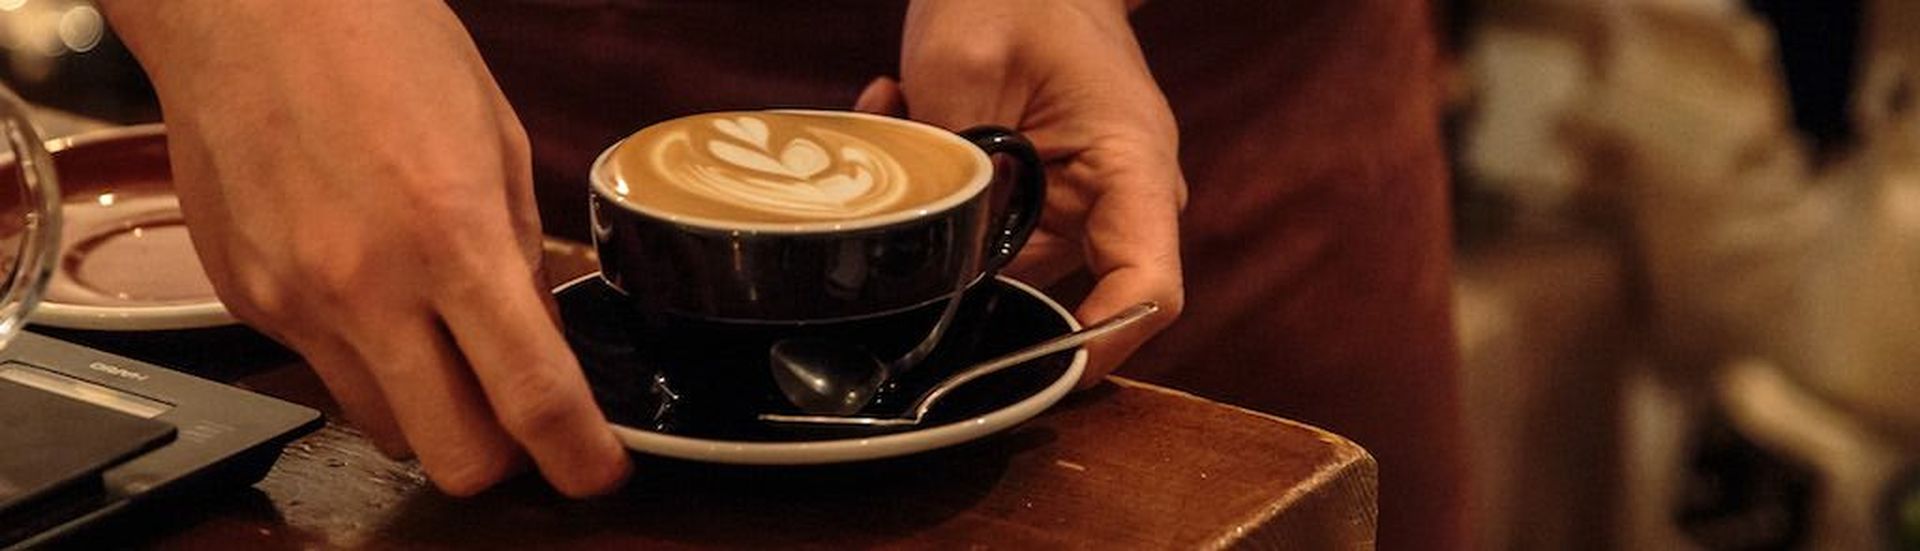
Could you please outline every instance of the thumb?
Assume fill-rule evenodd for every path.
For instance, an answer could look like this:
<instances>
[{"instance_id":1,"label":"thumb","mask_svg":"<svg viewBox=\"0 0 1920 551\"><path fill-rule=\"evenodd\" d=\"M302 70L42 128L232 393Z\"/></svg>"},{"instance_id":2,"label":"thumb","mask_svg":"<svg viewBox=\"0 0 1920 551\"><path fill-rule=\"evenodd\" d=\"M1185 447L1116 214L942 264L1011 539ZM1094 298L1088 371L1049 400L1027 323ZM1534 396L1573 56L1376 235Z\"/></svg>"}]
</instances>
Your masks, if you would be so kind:
<instances>
[{"instance_id":1,"label":"thumb","mask_svg":"<svg viewBox=\"0 0 1920 551\"><path fill-rule=\"evenodd\" d=\"M881 76L870 82L860 94L853 107L855 111L899 117L905 116L907 112L904 97L898 82L891 77Z\"/></svg>"}]
</instances>

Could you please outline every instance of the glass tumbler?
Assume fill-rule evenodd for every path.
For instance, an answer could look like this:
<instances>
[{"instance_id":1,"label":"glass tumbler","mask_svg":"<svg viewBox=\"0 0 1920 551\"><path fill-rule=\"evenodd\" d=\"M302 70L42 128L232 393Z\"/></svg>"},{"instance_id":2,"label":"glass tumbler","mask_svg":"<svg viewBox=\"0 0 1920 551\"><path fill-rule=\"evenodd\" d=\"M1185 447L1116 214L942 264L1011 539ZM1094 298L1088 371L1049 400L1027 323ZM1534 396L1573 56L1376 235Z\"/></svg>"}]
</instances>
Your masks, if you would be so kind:
<instances>
[{"instance_id":1,"label":"glass tumbler","mask_svg":"<svg viewBox=\"0 0 1920 551\"><path fill-rule=\"evenodd\" d=\"M0 132L8 148L0 151L0 273L5 277L0 283L0 347L4 347L22 330L30 313L40 302L59 255L60 198L55 167L39 133L29 119L29 108L25 102L4 85L0 83Z\"/></svg>"}]
</instances>

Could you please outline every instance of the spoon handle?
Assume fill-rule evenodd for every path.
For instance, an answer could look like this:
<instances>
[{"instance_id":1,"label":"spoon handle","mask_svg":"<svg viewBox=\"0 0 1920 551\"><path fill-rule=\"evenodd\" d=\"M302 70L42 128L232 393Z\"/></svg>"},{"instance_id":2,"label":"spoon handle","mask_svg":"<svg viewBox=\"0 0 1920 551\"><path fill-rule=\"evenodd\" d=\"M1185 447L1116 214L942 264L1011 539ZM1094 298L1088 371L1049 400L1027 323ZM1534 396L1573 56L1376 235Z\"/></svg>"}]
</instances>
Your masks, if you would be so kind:
<instances>
[{"instance_id":1,"label":"spoon handle","mask_svg":"<svg viewBox=\"0 0 1920 551\"><path fill-rule=\"evenodd\" d=\"M1160 307L1155 302L1142 302L1091 326L1035 344L977 365L950 377L926 392L911 408L911 417L916 420L923 418L940 399L953 390L979 378L1028 361L1077 346L1131 325L1159 311Z\"/></svg>"}]
</instances>

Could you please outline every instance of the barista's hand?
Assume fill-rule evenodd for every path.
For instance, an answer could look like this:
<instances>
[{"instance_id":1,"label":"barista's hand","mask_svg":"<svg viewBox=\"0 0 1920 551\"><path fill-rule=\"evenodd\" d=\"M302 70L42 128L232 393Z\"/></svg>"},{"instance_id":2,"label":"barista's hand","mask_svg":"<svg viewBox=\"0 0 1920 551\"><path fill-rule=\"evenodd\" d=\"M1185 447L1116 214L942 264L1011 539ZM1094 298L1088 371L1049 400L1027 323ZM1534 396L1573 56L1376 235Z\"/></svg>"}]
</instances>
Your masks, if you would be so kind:
<instances>
[{"instance_id":1,"label":"barista's hand","mask_svg":"<svg viewBox=\"0 0 1920 551\"><path fill-rule=\"evenodd\" d=\"M558 490L575 497L605 492L620 484L630 468L625 454L610 431L556 325L539 273L540 229L533 201L527 138L454 15L438 0L182 1L119 0L106 4L112 20L154 78L166 116L175 178L193 240L222 300L239 317L307 357L349 417L391 455L415 454L437 486L454 495L474 494L523 468L528 455Z\"/></svg>"},{"instance_id":2,"label":"barista's hand","mask_svg":"<svg viewBox=\"0 0 1920 551\"><path fill-rule=\"evenodd\" d=\"M1096 286L1076 314L1083 321L1098 320L1143 300L1157 301L1164 310L1149 323L1090 345L1091 364L1082 385L1097 382L1153 335L1175 320L1183 306L1183 284L1178 246L1177 216L1186 199L1186 186L1177 163L1177 129L1167 104L1149 72L1127 20L1128 5L1120 0L915 0L907 14L900 84L879 80L862 95L858 108L873 111L898 111L903 100L910 117L955 129L984 124L1006 125L1027 134L1049 166L1050 189L1041 227L1008 273L1045 286L1084 266L1098 278Z\"/></svg>"}]
</instances>

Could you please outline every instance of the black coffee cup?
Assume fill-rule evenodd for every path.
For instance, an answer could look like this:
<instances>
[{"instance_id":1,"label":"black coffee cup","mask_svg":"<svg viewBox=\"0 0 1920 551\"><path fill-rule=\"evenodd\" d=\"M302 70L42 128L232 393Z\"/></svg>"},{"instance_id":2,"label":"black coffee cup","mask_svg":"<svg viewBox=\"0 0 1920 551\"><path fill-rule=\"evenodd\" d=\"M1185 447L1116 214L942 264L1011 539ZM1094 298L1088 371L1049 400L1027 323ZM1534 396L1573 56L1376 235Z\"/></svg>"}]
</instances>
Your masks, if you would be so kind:
<instances>
[{"instance_id":1,"label":"black coffee cup","mask_svg":"<svg viewBox=\"0 0 1920 551\"><path fill-rule=\"evenodd\" d=\"M944 148L964 149L977 167L954 193L910 211L853 220L779 224L727 221L665 213L628 199L627 194L644 193L648 182L628 173L617 182L608 159L622 144L611 147L595 162L590 178L593 233L604 280L627 297L640 323L654 333L647 341L701 343L689 361L734 366L737 371L708 384L763 388L767 345L776 340L802 334L849 341L887 359L915 348L937 323L954 316L945 304L996 273L1015 257L1037 225L1045 202L1045 174L1036 150L1019 133L999 127L980 127L956 133L918 122L856 113L797 111L771 111L854 119L922 132ZM1014 171L1010 178L1002 178L992 155L1006 155Z\"/></svg>"}]
</instances>

